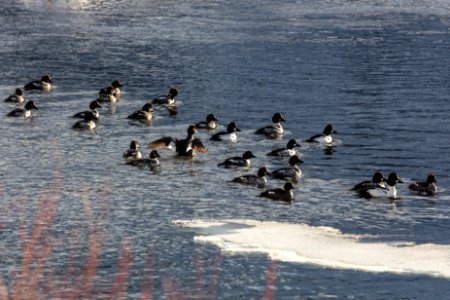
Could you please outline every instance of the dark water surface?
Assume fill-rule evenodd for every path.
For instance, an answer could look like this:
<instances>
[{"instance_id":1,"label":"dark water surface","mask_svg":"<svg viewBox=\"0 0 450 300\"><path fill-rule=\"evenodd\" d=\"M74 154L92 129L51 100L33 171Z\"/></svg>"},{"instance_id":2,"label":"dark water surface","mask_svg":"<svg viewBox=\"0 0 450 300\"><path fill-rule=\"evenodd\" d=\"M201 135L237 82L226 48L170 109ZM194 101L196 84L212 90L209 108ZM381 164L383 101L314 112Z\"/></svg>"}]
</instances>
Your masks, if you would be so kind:
<instances>
[{"instance_id":1,"label":"dark water surface","mask_svg":"<svg viewBox=\"0 0 450 300\"><path fill-rule=\"evenodd\" d=\"M42 299L64 297L48 290L73 290L80 277L84 287L93 280L93 288L77 298L108 298L109 293L136 300L150 287L153 298L184 298L262 299L266 286L267 258L261 255L226 255L215 247L193 243L193 233L181 230L171 222L178 219L255 219L335 227L346 233L371 234L384 241L409 241L419 243L450 244L449 172L450 6L447 1L203 1L94 1L3 0L0 4L0 63L2 72L0 90L2 99L30 80L49 73L55 82L51 94L26 93L26 98L35 99L40 109L31 121L3 117L16 105L0 102L0 193L1 197L0 224L0 282L10 293L18 288L19 274L41 278L35 293ZM426 276L335 270L315 266L277 262L275 299L333 298L368 299L441 299L450 292L450 280ZM335 126L339 142L331 155L316 147L302 143L304 177L296 188L296 201L290 206L259 199L259 190L226 182L241 173L255 172L261 164L274 168L284 165L286 161L266 158L265 153L292 138L302 140L321 131L328 122ZM223 126L234 120L242 130L235 145L209 142L207 132L200 133L209 151L192 161L174 159L171 152L162 150L160 175L124 165L121 155L133 138L144 144L164 135L183 137L189 124L201 120L212 111ZM394 204L387 200L365 201L347 190L356 182L368 178L379 168L386 174L396 171L404 181L421 180L434 171L441 189L438 197L428 198L409 194L406 184L398 186L400 198ZM71 115L86 108L97 92L117 78L124 83L122 99L114 106L105 105L100 111L102 116L95 134L73 131ZM172 119L164 109L157 109L151 126L130 123L125 117L152 97L165 93L172 84L180 88L178 115ZM283 112L287 132L282 141L267 140L252 134L255 129L267 124L275 111ZM250 149L257 156L250 171L235 171L216 168L217 162ZM35 240L33 271L23 273L28 243ZM281 186L280 182L270 180L269 187ZM126 284L120 285L120 274L125 274ZM113 288L121 285L123 294Z\"/></svg>"}]
</instances>

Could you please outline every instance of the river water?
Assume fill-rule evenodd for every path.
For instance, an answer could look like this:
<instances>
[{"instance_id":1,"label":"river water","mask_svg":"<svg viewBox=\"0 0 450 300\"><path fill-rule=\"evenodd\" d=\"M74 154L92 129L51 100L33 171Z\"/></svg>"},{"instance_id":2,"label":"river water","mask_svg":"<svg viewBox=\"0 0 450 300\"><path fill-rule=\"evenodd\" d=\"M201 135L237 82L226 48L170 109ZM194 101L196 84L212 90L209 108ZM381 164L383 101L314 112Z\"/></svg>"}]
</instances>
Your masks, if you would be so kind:
<instances>
[{"instance_id":1,"label":"river water","mask_svg":"<svg viewBox=\"0 0 450 300\"><path fill-rule=\"evenodd\" d=\"M371 243L408 243L408 245L432 245L445 258L434 261L430 254L430 265L446 265L450 243L449 144L450 6L447 1L250 1L3 0L0 5L1 95L4 98L32 79L51 74L54 84L50 94L25 92L25 99L34 99L39 107L32 120L6 118L7 112L20 106L1 102L0 193L0 290L13 295L27 285L30 298L441 299L450 292L449 276L433 271L415 271L413 257L410 262L401 253L379 263L379 271L355 267L340 243L350 235L365 236ZM304 260L275 257L258 248L265 244L240 238L236 243L247 247L228 247L214 238L217 233L181 227L178 221L240 220L243 229L254 221L329 228L343 233L334 242L319 247L337 249L323 264L288 247ZM332 123L338 133L332 152L301 142L303 177L295 187L295 201L288 206L257 197L261 190L228 182L237 175L255 172L263 164L273 169L286 165L285 159L271 159L264 155L292 138L300 142ZM240 130L237 144L210 142L208 132L199 132L208 151L192 160L175 159L171 150L161 150L161 173L155 173L123 164L122 154L133 139L140 141L145 156L150 151L144 145L164 135L184 137L188 125L203 120L208 113L216 114L222 129L235 120ZM74 131L72 114L86 109L99 90L119 78L124 84L120 101L114 105L104 104L96 133ZM399 199L362 200L348 189L361 180L370 179L374 171L397 172L405 183L398 186ZM126 116L171 86L178 86L178 115L155 106L155 119L150 126L127 121ZM253 134L254 130L270 123L274 112L280 111L286 120L283 140L271 140ZM437 174L439 192L434 198L411 194L407 188L412 181L424 180L429 173ZM219 162L250 149L256 156L248 170L227 170L216 167ZM389 269L404 259L408 265L400 273ZM316 230L307 231L308 242L321 237ZM268 188L279 187L284 183L269 178ZM338 265L341 259L350 260L347 266ZM301 240L292 240L292 245L301 245Z\"/></svg>"}]
</instances>

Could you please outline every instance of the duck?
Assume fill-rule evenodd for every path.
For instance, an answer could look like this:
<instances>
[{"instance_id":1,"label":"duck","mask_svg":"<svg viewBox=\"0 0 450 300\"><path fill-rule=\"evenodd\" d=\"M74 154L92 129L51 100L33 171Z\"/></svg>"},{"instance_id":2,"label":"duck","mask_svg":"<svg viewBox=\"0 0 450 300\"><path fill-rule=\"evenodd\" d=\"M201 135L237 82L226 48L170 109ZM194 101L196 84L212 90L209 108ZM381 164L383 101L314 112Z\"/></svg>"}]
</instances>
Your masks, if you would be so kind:
<instances>
[{"instance_id":1,"label":"duck","mask_svg":"<svg viewBox=\"0 0 450 300\"><path fill-rule=\"evenodd\" d=\"M265 197L274 200L282 201L290 203L294 200L294 195L293 191L294 189L294 185L290 182L286 182L283 188L279 188L271 189L265 191L260 194L260 197Z\"/></svg>"},{"instance_id":2,"label":"duck","mask_svg":"<svg viewBox=\"0 0 450 300\"><path fill-rule=\"evenodd\" d=\"M210 140L215 141L223 141L227 140L234 143L237 142L237 137L236 132L241 131L237 126L235 122L234 121L230 123L229 123L226 131L222 131L217 133L212 136L211 136Z\"/></svg>"},{"instance_id":3,"label":"duck","mask_svg":"<svg viewBox=\"0 0 450 300\"><path fill-rule=\"evenodd\" d=\"M217 128L217 124L216 122L218 121L215 115L213 114L208 114L205 121L197 122L195 125L197 129L201 129L214 130Z\"/></svg>"},{"instance_id":4,"label":"duck","mask_svg":"<svg viewBox=\"0 0 450 300\"><path fill-rule=\"evenodd\" d=\"M125 162L129 162L131 161L138 160L142 159L142 155L139 149L140 144L139 143L137 140L132 140L128 149L123 153L122 157L124 158Z\"/></svg>"},{"instance_id":5,"label":"duck","mask_svg":"<svg viewBox=\"0 0 450 300\"><path fill-rule=\"evenodd\" d=\"M331 135L333 133L337 134L337 130L336 132L331 124L326 125L326 126L321 134L318 134L311 137L307 140L307 142L312 143L317 143L330 145L333 141L333 139Z\"/></svg>"},{"instance_id":6,"label":"duck","mask_svg":"<svg viewBox=\"0 0 450 300\"><path fill-rule=\"evenodd\" d=\"M397 198L397 194L396 185L398 183L403 183L403 181L398 177L397 173L394 172L389 174L387 181L387 186L386 188L378 187L374 187L361 189L357 192L361 197L368 198L389 198L393 199Z\"/></svg>"},{"instance_id":7,"label":"duck","mask_svg":"<svg viewBox=\"0 0 450 300\"><path fill-rule=\"evenodd\" d=\"M372 179L370 180L363 181L355 185L351 190L358 192L359 190L371 188L375 188L379 187L382 188L386 188L386 184L382 181L386 181L385 177L381 171L377 170L373 175Z\"/></svg>"},{"instance_id":8,"label":"duck","mask_svg":"<svg viewBox=\"0 0 450 300\"><path fill-rule=\"evenodd\" d=\"M175 106L175 98L178 94L179 92L178 88L172 87L171 87L169 91L168 95L164 96L159 96L151 100L153 104L161 105L165 105L170 107Z\"/></svg>"},{"instance_id":9,"label":"duck","mask_svg":"<svg viewBox=\"0 0 450 300\"><path fill-rule=\"evenodd\" d=\"M269 156L286 157L290 157L294 155L297 155L297 150L296 152L295 147L300 147L300 146L296 141L295 139L290 139L292 140L289 140L286 146L286 148L279 148L275 149L265 155Z\"/></svg>"},{"instance_id":10,"label":"duck","mask_svg":"<svg viewBox=\"0 0 450 300\"><path fill-rule=\"evenodd\" d=\"M114 87L110 86L109 87L105 89L103 87L99 92L98 99L96 99L100 102L106 102L115 103L118 101L118 97L115 96L113 92L113 88Z\"/></svg>"},{"instance_id":11,"label":"duck","mask_svg":"<svg viewBox=\"0 0 450 300\"><path fill-rule=\"evenodd\" d=\"M87 111L84 116L83 119L83 120L78 121L74 124L73 124L72 128L76 130L94 130L97 126L96 121L97 123L98 119L95 114L91 111Z\"/></svg>"},{"instance_id":12,"label":"duck","mask_svg":"<svg viewBox=\"0 0 450 300\"><path fill-rule=\"evenodd\" d=\"M121 96L121 92L120 87L122 87L123 86L120 80L114 80L110 85L112 89L111 91L114 96L118 98L119 97ZM106 87L105 89L107 89Z\"/></svg>"},{"instance_id":13,"label":"duck","mask_svg":"<svg viewBox=\"0 0 450 300\"><path fill-rule=\"evenodd\" d=\"M244 167L246 168L250 167L251 163L251 158L255 158L255 157L251 151L245 151L241 157L237 156L229 158L228 158L224 161L223 162L218 164L219 167L232 168Z\"/></svg>"},{"instance_id":14,"label":"duck","mask_svg":"<svg viewBox=\"0 0 450 300\"><path fill-rule=\"evenodd\" d=\"M89 105L90 111L85 111L79 112L73 115L72 117L75 118L82 118L84 119L86 115L92 113L98 120L100 116L99 112L95 109L99 108L103 108L102 107L98 101L99 100L94 100L89 103Z\"/></svg>"},{"instance_id":15,"label":"duck","mask_svg":"<svg viewBox=\"0 0 450 300\"><path fill-rule=\"evenodd\" d=\"M287 181L297 182L298 178L302 177L302 172L300 168L299 169L298 164L303 163L303 161L299 159L298 155L294 155L289 158L288 163L289 166L278 169L274 171L272 171L272 176L273 178Z\"/></svg>"},{"instance_id":16,"label":"duck","mask_svg":"<svg viewBox=\"0 0 450 300\"><path fill-rule=\"evenodd\" d=\"M153 112L153 108L151 103L147 103L140 109L142 110L137 110L129 115L128 116L127 118L130 119L143 122L147 122L151 121L153 117L152 112Z\"/></svg>"},{"instance_id":17,"label":"duck","mask_svg":"<svg viewBox=\"0 0 450 300\"><path fill-rule=\"evenodd\" d=\"M128 164L139 167L148 167L152 169L156 168L160 166L160 162L158 158L160 158L161 157L157 150L152 150L149 154L149 158L134 159L126 162Z\"/></svg>"},{"instance_id":18,"label":"duck","mask_svg":"<svg viewBox=\"0 0 450 300\"><path fill-rule=\"evenodd\" d=\"M255 185L259 187L264 187L267 181L267 180L264 175L268 175L271 176L271 174L266 167L262 167L260 168L259 168L256 174L251 174L243 175L236 177L232 180L232 182L251 185Z\"/></svg>"},{"instance_id":19,"label":"duck","mask_svg":"<svg viewBox=\"0 0 450 300\"><path fill-rule=\"evenodd\" d=\"M415 182L409 185L409 190L421 194L425 194L431 196L436 195L437 191L437 183L436 176L433 174L429 174L427 177L425 182Z\"/></svg>"},{"instance_id":20,"label":"duck","mask_svg":"<svg viewBox=\"0 0 450 300\"><path fill-rule=\"evenodd\" d=\"M265 136L273 138L282 136L284 134L284 130L281 124L281 122L285 122L285 120L282 116L281 113L278 112L273 115L272 120L272 124L270 125L265 126L255 131L255 134L265 135Z\"/></svg>"},{"instance_id":21,"label":"duck","mask_svg":"<svg viewBox=\"0 0 450 300\"><path fill-rule=\"evenodd\" d=\"M19 103L19 104L24 102L25 100L23 94L23 92L21 88L18 88L14 91L16 92L12 95L11 95L4 99L4 102L15 103Z\"/></svg>"},{"instance_id":22,"label":"duck","mask_svg":"<svg viewBox=\"0 0 450 300\"><path fill-rule=\"evenodd\" d=\"M6 115L9 117L17 117L32 118L32 115L31 110L34 109L38 109L38 108L33 100L28 100L25 105L24 108L17 108L11 111Z\"/></svg>"},{"instance_id":23,"label":"duck","mask_svg":"<svg viewBox=\"0 0 450 300\"><path fill-rule=\"evenodd\" d=\"M35 80L28 83L24 86L24 89L28 91L37 90L46 92L50 92L52 88L52 85L51 85L53 82L50 76L49 75L45 75L39 80Z\"/></svg>"},{"instance_id":24,"label":"duck","mask_svg":"<svg viewBox=\"0 0 450 300\"><path fill-rule=\"evenodd\" d=\"M195 133L197 132L195 125L190 125L187 130L187 137L184 139L178 139L168 136L166 136L149 143L148 147L152 149L159 148L168 148L174 150L178 156L183 157L192 158L196 156L195 152L206 153L206 149L202 142L199 138L195 137Z\"/></svg>"}]
</instances>

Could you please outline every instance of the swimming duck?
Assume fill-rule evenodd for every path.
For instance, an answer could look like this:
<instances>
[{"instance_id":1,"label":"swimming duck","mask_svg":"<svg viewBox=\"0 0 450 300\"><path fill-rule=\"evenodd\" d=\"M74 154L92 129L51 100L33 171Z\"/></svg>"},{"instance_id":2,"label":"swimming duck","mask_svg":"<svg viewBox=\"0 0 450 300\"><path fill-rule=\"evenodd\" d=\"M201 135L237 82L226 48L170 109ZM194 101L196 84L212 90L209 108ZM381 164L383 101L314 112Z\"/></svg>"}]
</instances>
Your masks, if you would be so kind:
<instances>
[{"instance_id":1,"label":"swimming duck","mask_svg":"<svg viewBox=\"0 0 450 300\"><path fill-rule=\"evenodd\" d=\"M175 106L175 98L178 94L179 93L178 88L173 87L171 88L170 89L168 95L164 96L159 96L153 99L152 102L154 104L171 106Z\"/></svg>"},{"instance_id":2,"label":"swimming duck","mask_svg":"<svg viewBox=\"0 0 450 300\"><path fill-rule=\"evenodd\" d=\"M287 202L292 202L294 198L293 190L294 188L293 184L290 182L286 182L283 189L281 188L270 189L265 191L260 194L260 197L265 197L273 200L277 200Z\"/></svg>"},{"instance_id":3,"label":"swimming duck","mask_svg":"<svg viewBox=\"0 0 450 300\"><path fill-rule=\"evenodd\" d=\"M15 94L8 96L4 101L4 102L15 103L19 103L19 104L24 102L25 100L24 98L22 89L18 88L15 90Z\"/></svg>"},{"instance_id":4,"label":"swimming duck","mask_svg":"<svg viewBox=\"0 0 450 300\"><path fill-rule=\"evenodd\" d=\"M367 198L376 197L397 198L397 191L395 185L398 183L403 183L395 172L388 175L387 183L387 187L385 188L380 187L376 187L361 189L358 192L361 197Z\"/></svg>"},{"instance_id":5,"label":"swimming duck","mask_svg":"<svg viewBox=\"0 0 450 300\"><path fill-rule=\"evenodd\" d=\"M77 121L72 127L73 129L78 130L94 130L97 126L96 121L97 123L98 119L95 114L91 111L87 111L84 116L83 120Z\"/></svg>"},{"instance_id":6,"label":"swimming duck","mask_svg":"<svg viewBox=\"0 0 450 300\"><path fill-rule=\"evenodd\" d=\"M293 139L292 139L288 141L286 148L279 148L275 149L265 155L269 156L288 157L290 157L297 154L295 147L300 147L300 145Z\"/></svg>"},{"instance_id":7,"label":"swimming duck","mask_svg":"<svg viewBox=\"0 0 450 300\"><path fill-rule=\"evenodd\" d=\"M98 111L95 109L99 108L103 108L97 100L92 100L89 105L90 111L84 111L77 113L72 116L74 118L83 118L83 119L87 116L85 115L92 113L98 120L100 116Z\"/></svg>"},{"instance_id":8,"label":"swimming duck","mask_svg":"<svg viewBox=\"0 0 450 300\"><path fill-rule=\"evenodd\" d=\"M139 167L148 167L152 169L160 166L160 163L158 158L160 158L160 156L157 150L152 150L149 155L149 158L135 159L127 162L127 164L128 164Z\"/></svg>"},{"instance_id":9,"label":"swimming duck","mask_svg":"<svg viewBox=\"0 0 450 300\"><path fill-rule=\"evenodd\" d=\"M124 158L125 162L128 162L136 160L140 160L142 157L142 155L140 151L139 152L139 147L140 145L138 141L134 140L132 140L128 149L123 153L122 157Z\"/></svg>"},{"instance_id":10,"label":"swimming duck","mask_svg":"<svg viewBox=\"0 0 450 300\"><path fill-rule=\"evenodd\" d=\"M437 185L436 187L437 182L436 178L434 174L429 174L425 182L416 182L410 185L409 188L411 191L416 192L420 194L425 194L431 196L435 195L437 192Z\"/></svg>"},{"instance_id":11,"label":"swimming duck","mask_svg":"<svg viewBox=\"0 0 450 300\"><path fill-rule=\"evenodd\" d=\"M278 112L273 115L272 120L272 125L269 125L261 128L255 131L255 134L260 134L269 137L273 138L282 136L284 134L284 130L281 124L281 122L285 122L285 120L282 116L281 113Z\"/></svg>"},{"instance_id":12,"label":"swimming duck","mask_svg":"<svg viewBox=\"0 0 450 300\"><path fill-rule=\"evenodd\" d=\"M6 115L9 117L18 117L31 118L32 116L31 110L34 109L38 109L38 108L33 100L28 100L30 101L27 101L23 109L21 108L17 108L13 110Z\"/></svg>"},{"instance_id":13,"label":"swimming duck","mask_svg":"<svg viewBox=\"0 0 450 300\"><path fill-rule=\"evenodd\" d=\"M121 92L120 87L122 87L123 86L120 80L114 80L110 85L112 89L111 91L113 95L117 98L121 96ZM105 89L107 89L106 87Z\"/></svg>"},{"instance_id":14,"label":"swimming duck","mask_svg":"<svg viewBox=\"0 0 450 300\"><path fill-rule=\"evenodd\" d=\"M134 112L127 117L129 119L135 120L137 121L148 122L152 120L152 114L153 110L152 105L151 103L146 103L142 108L141 110L138 110Z\"/></svg>"},{"instance_id":15,"label":"swimming duck","mask_svg":"<svg viewBox=\"0 0 450 300\"><path fill-rule=\"evenodd\" d=\"M247 167L245 168L250 167L251 163L251 158L255 158L255 157L251 151L247 151L246 150L240 158L239 156L228 158L223 162L218 164L218 166L228 168Z\"/></svg>"},{"instance_id":16,"label":"swimming duck","mask_svg":"<svg viewBox=\"0 0 450 300\"><path fill-rule=\"evenodd\" d=\"M287 181L297 182L297 179L302 176L302 172L301 170L298 166L299 163L303 163L303 161L299 159L298 155L294 155L289 158L288 163L288 167L281 168L276 170L272 172L272 176L273 178Z\"/></svg>"},{"instance_id":17,"label":"swimming duck","mask_svg":"<svg viewBox=\"0 0 450 300\"><path fill-rule=\"evenodd\" d=\"M257 171L256 175L252 174L244 175L236 177L232 180L232 182L244 184L255 185L259 187L264 187L265 183L266 184L267 180L264 175L268 175L270 176L271 174L266 167L262 167Z\"/></svg>"},{"instance_id":18,"label":"swimming duck","mask_svg":"<svg viewBox=\"0 0 450 300\"><path fill-rule=\"evenodd\" d=\"M148 148L168 148L176 151L176 155L183 157L187 157L191 158L196 156L194 151L202 153L207 152L202 142L199 138L195 137L195 133L197 132L195 125L190 125L187 130L187 137L184 139L179 139L173 138L169 136L163 137L152 142L148 144Z\"/></svg>"},{"instance_id":19,"label":"swimming duck","mask_svg":"<svg viewBox=\"0 0 450 300\"><path fill-rule=\"evenodd\" d=\"M333 140L332 136L330 135L333 133L337 134L337 132L336 132L331 124L326 125L326 126L321 134L318 134L311 137L307 140L307 142L312 143L331 144L332 144Z\"/></svg>"},{"instance_id":20,"label":"swimming duck","mask_svg":"<svg viewBox=\"0 0 450 300\"><path fill-rule=\"evenodd\" d=\"M376 171L373 176L371 181L369 180L363 181L355 185L351 190L358 192L359 190L371 188L375 188L379 187L382 188L386 188L386 186L383 181L387 181L381 171Z\"/></svg>"},{"instance_id":21,"label":"swimming duck","mask_svg":"<svg viewBox=\"0 0 450 300\"><path fill-rule=\"evenodd\" d=\"M35 80L28 83L24 86L24 89L29 91L32 90L38 90L46 92L50 92L52 87L52 85L51 85L53 82L49 75L45 75L39 80Z\"/></svg>"},{"instance_id":22,"label":"swimming duck","mask_svg":"<svg viewBox=\"0 0 450 300\"><path fill-rule=\"evenodd\" d=\"M217 125L217 123L216 125L217 120L214 114L208 114L206 117L206 121L202 121L195 124L196 128L199 129L203 129L212 130L216 129Z\"/></svg>"},{"instance_id":23,"label":"swimming duck","mask_svg":"<svg viewBox=\"0 0 450 300\"><path fill-rule=\"evenodd\" d=\"M236 132L241 131L237 126L235 122L232 122L228 124L227 129L226 131L222 131L215 134L210 138L213 141L222 141L226 140L230 141L234 143L237 142L237 137Z\"/></svg>"},{"instance_id":24,"label":"swimming duck","mask_svg":"<svg viewBox=\"0 0 450 300\"><path fill-rule=\"evenodd\" d=\"M100 102L107 102L114 103L118 101L118 97L115 96L113 92L113 88L114 87L110 86L109 87L105 89L103 87L99 92L98 99L96 99Z\"/></svg>"}]
</instances>

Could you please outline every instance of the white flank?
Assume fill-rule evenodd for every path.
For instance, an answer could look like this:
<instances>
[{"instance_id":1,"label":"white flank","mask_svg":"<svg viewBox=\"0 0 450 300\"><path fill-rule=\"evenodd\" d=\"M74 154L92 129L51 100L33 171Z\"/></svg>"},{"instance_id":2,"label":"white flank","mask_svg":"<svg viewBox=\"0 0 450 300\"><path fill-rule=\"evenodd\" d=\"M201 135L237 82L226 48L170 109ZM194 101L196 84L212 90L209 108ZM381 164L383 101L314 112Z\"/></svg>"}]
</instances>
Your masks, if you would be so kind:
<instances>
[{"instance_id":1,"label":"white flank","mask_svg":"<svg viewBox=\"0 0 450 300\"><path fill-rule=\"evenodd\" d=\"M334 228L328 227L314 227L303 224L295 224L249 220L199 220L187 221L179 220L173 222L181 227L192 229L199 234L194 239L198 242L214 244L223 250L230 253L243 252L264 253L269 255L272 259L297 263L313 264L331 268L349 269L372 272L389 272L405 274L424 274L432 276L450 278L450 245L425 244L419 245L412 243L400 242L396 243L368 242L361 240L364 236L345 234Z\"/></svg>"}]
</instances>

